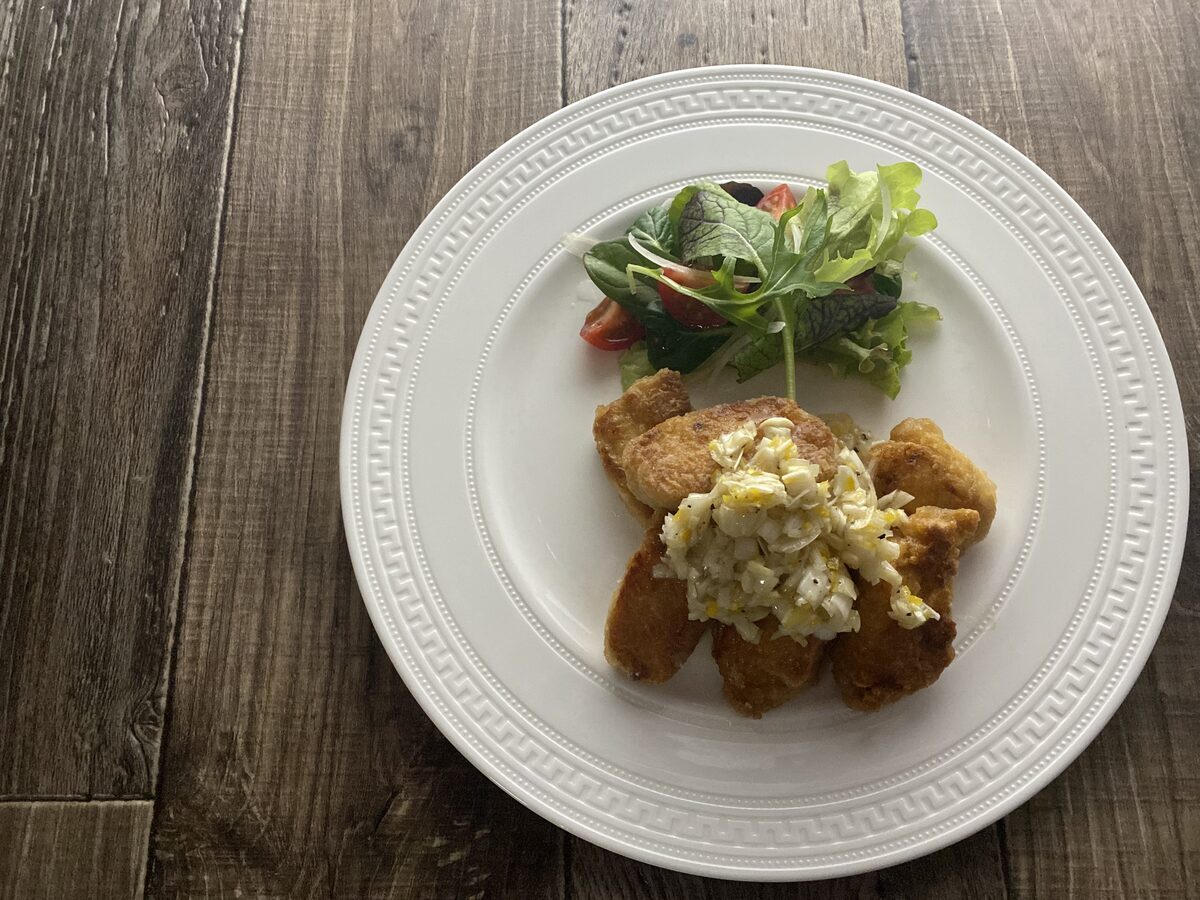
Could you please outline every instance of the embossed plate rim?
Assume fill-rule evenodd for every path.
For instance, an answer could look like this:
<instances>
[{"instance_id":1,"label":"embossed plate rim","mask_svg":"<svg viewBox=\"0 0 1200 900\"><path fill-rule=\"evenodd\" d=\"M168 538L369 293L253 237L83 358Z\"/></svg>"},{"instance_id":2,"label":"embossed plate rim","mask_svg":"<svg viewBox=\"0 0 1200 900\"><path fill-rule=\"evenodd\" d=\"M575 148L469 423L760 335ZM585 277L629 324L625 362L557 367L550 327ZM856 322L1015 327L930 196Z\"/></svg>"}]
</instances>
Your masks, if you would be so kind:
<instances>
[{"instance_id":1,"label":"embossed plate rim","mask_svg":"<svg viewBox=\"0 0 1200 900\"><path fill-rule=\"evenodd\" d=\"M805 81L852 94L856 92L905 107L913 117L925 117L953 128L969 142L1022 172L1034 189L1044 193L1080 234L1132 308L1130 314L1149 346L1143 349L1162 401L1165 433L1181 435L1182 410L1166 353L1144 299L1108 241L1063 190L1023 156L979 126L927 100L875 82L836 73L776 66L729 66L669 73L622 85L580 101L545 118L501 146L463 178L426 218L393 266L375 302L359 344L347 390L342 432L341 465L343 508L353 562L368 610L392 661L431 719L467 757L503 788L556 823L603 846L649 862L707 875L777 880L822 877L859 872L932 851L983 827L1029 796L1073 759L1111 716L1142 667L1169 607L1169 592L1178 575L1187 506L1174 506L1174 540L1167 542L1167 555L1157 559L1158 594L1148 597L1134 645L1126 648L1109 681L1080 719L1086 723L1048 757L1022 769L1010 790L958 815L955 823L936 834L909 836L902 843L881 840L867 850L826 858L827 864L723 855L711 851L683 852L681 848L638 839L559 804L539 786L537 774L517 772L487 751L433 692L425 674L408 658L401 634L379 594L366 541L379 540L362 517L367 491L358 478L357 450L372 437L360 422L370 362L403 271L425 250L429 238L458 204L524 144L531 144L594 109L677 83L744 80L746 88ZM1186 446L1168 443L1176 496L1187 494Z\"/></svg>"}]
</instances>

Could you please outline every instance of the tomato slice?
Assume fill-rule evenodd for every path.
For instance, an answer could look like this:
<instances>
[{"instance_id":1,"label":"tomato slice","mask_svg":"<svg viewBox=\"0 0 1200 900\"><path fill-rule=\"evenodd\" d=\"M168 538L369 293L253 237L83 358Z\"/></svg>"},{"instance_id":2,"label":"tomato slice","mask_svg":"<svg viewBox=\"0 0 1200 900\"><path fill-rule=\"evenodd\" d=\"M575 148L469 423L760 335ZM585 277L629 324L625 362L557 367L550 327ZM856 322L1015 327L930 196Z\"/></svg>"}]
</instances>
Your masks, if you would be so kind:
<instances>
[{"instance_id":1,"label":"tomato slice","mask_svg":"<svg viewBox=\"0 0 1200 900\"><path fill-rule=\"evenodd\" d=\"M797 202L790 187L786 184L779 184L764 196L757 204L757 208L767 211L777 222L785 212L797 206Z\"/></svg>"},{"instance_id":2,"label":"tomato slice","mask_svg":"<svg viewBox=\"0 0 1200 900\"><path fill-rule=\"evenodd\" d=\"M696 290L710 286L715 283L715 278L707 271L699 269L680 269L664 268L664 275L679 285ZM665 286L659 283L660 287Z\"/></svg>"},{"instance_id":3,"label":"tomato slice","mask_svg":"<svg viewBox=\"0 0 1200 900\"><path fill-rule=\"evenodd\" d=\"M723 326L727 323L723 317L700 301L682 294L660 282L656 286L664 308L670 316L687 329L700 330ZM668 278L673 274L668 271Z\"/></svg>"},{"instance_id":4,"label":"tomato slice","mask_svg":"<svg viewBox=\"0 0 1200 900\"><path fill-rule=\"evenodd\" d=\"M584 324L580 331L580 336L591 345L599 349L612 351L626 349L645 336L645 328L635 317L610 298L605 298L587 314Z\"/></svg>"}]
</instances>

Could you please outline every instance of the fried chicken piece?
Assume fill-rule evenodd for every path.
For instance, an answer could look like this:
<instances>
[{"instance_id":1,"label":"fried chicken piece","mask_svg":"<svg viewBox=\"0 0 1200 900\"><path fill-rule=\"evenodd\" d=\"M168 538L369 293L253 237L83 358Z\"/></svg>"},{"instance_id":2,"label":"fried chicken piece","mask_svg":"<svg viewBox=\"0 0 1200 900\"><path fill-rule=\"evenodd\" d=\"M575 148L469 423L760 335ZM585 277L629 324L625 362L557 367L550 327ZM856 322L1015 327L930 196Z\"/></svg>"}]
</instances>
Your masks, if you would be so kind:
<instances>
[{"instance_id":1,"label":"fried chicken piece","mask_svg":"<svg viewBox=\"0 0 1200 900\"><path fill-rule=\"evenodd\" d=\"M692 407L680 374L674 370L662 369L656 373L637 380L615 401L597 408L593 428L594 440L605 472L616 488L623 502L641 525L648 526L653 518L653 510L630 494L620 461L629 443L654 426L668 419L689 412Z\"/></svg>"},{"instance_id":2,"label":"fried chicken piece","mask_svg":"<svg viewBox=\"0 0 1200 900\"><path fill-rule=\"evenodd\" d=\"M739 714L759 719L763 713L781 705L818 680L825 642L812 637L803 645L790 637L772 638L778 622L772 615L757 623L762 631L757 644L744 640L734 626L714 624L712 654L723 677L725 697Z\"/></svg>"},{"instance_id":3,"label":"fried chicken piece","mask_svg":"<svg viewBox=\"0 0 1200 900\"><path fill-rule=\"evenodd\" d=\"M908 418L893 427L889 440L876 445L871 449L869 467L879 496L900 488L915 497L904 509L910 513L920 506L933 506L948 509L974 509L979 515L979 526L972 542L981 541L988 533L996 511L996 487L987 475L960 451L945 440L942 430L930 419Z\"/></svg>"},{"instance_id":4,"label":"fried chicken piece","mask_svg":"<svg viewBox=\"0 0 1200 900\"><path fill-rule=\"evenodd\" d=\"M800 456L819 466L821 479L833 478L837 469L837 447L834 435L821 419L806 412L789 400L777 397L762 397L751 400L724 404L680 415L662 422L630 441L620 461L629 490L637 500L651 507L673 510L691 493L709 491L714 465L709 453L709 442L735 429L749 419L759 422L771 417L782 416L794 422L793 439Z\"/></svg>"},{"instance_id":5,"label":"fried chicken piece","mask_svg":"<svg viewBox=\"0 0 1200 900\"><path fill-rule=\"evenodd\" d=\"M919 508L897 530L900 552L896 565L905 585L941 615L940 620L930 620L913 629L905 629L889 616L891 588L885 581L872 586L857 578L860 630L839 635L832 646L833 674L847 706L870 712L934 683L954 657L955 624L951 616L952 588L961 550L976 537L981 519L974 509L947 509L925 506Z\"/></svg>"},{"instance_id":6,"label":"fried chicken piece","mask_svg":"<svg viewBox=\"0 0 1200 900\"><path fill-rule=\"evenodd\" d=\"M646 531L641 545L629 560L625 574L612 599L605 627L605 656L609 663L634 679L654 683L664 682L673 676L690 656L709 623L689 619L685 581L673 578L656 578L653 573L664 552L659 533L662 515L656 514L652 525Z\"/></svg>"}]
</instances>

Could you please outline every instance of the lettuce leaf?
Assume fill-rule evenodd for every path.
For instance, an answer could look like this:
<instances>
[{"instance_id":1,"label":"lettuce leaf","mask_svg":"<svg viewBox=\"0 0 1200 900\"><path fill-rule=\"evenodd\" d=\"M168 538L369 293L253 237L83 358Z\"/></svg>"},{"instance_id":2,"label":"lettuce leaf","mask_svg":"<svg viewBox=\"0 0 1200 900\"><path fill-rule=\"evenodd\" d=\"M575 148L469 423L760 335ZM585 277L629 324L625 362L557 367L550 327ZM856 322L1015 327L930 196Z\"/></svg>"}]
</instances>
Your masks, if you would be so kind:
<instances>
[{"instance_id":1,"label":"lettuce leaf","mask_svg":"<svg viewBox=\"0 0 1200 900\"><path fill-rule=\"evenodd\" d=\"M794 349L796 354L804 354L818 345L863 326L868 320L885 316L896 308L897 302L894 297L880 293L861 293L857 294L838 294L817 298L798 297L795 301ZM737 371L737 381L743 382L765 370L773 367L783 360L783 344L776 335L765 335L756 338L745 348L734 356L733 363Z\"/></svg>"},{"instance_id":2,"label":"lettuce leaf","mask_svg":"<svg viewBox=\"0 0 1200 900\"><path fill-rule=\"evenodd\" d=\"M906 342L909 324L941 318L935 309L918 303L900 303L902 262L913 238L937 226L933 214L919 208L922 171L912 163L899 163L856 174L843 160L828 168L829 190L808 189L800 204L776 221L770 214L741 202L718 185L706 182L685 186L668 206L647 209L627 231L647 252L712 272L711 284L660 268L633 248L628 237L598 244L583 256L588 275L601 291L635 316L646 328L646 340L621 355L623 384L663 366L689 373L707 362L733 363L740 382L783 362L788 396L794 396L796 360L828 365L840 373L869 381L894 398L900 389L899 372L912 358ZM730 324L698 331L685 328L667 312L658 293L662 284L711 308Z\"/></svg>"},{"instance_id":3,"label":"lettuce leaf","mask_svg":"<svg viewBox=\"0 0 1200 900\"><path fill-rule=\"evenodd\" d=\"M911 360L912 354L907 345L908 327L915 324L930 323L942 319L936 308L917 302L900 302L891 312L879 319L871 319L849 332L821 343L800 355L805 361L829 365L831 369L844 377L856 377L876 386L894 400L901 387L899 373Z\"/></svg>"},{"instance_id":4,"label":"lettuce leaf","mask_svg":"<svg viewBox=\"0 0 1200 900\"><path fill-rule=\"evenodd\" d=\"M683 189L689 198L680 211L679 240L683 260L699 257L721 259L720 267L712 271L713 285L692 289L673 280L664 270L645 265L628 265L628 277L642 276L663 283L679 293L704 303L730 322L761 335L767 335L770 322L763 316L763 308L776 307L788 313L795 296L822 297L843 287L841 283L816 279L811 271L820 258L828 233L827 209L824 191L813 191L811 200L784 215L777 224L769 214L740 203L712 184L702 184ZM739 260L752 263L760 279L758 286L750 292L739 289L734 276ZM787 236L802 213L806 218L793 247Z\"/></svg>"},{"instance_id":5,"label":"lettuce leaf","mask_svg":"<svg viewBox=\"0 0 1200 900\"><path fill-rule=\"evenodd\" d=\"M642 377L653 374L658 368L650 363L648 352L645 342L639 341L621 353L619 362L622 390L627 390L636 381Z\"/></svg>"},{"instance_id":6,"label":"lettuce leaf","mask_svg":"<svg viewBox=\"0 0 1200 900\"><path fill-rule=\"evenodd\" d=\"M856 173L842 160L827 169L830 202L829 231L824 261L815 272L817 279L842 282L871 268L879 268L885 276L898 274L900 263L912 243L904 239L924 234L936 227L938 221L930 211L919 208L920 197L917 191L922 179L921 169L912 162L902 162L886 166L878 166L875 171Z\"/></svg>"},{"instance_id":7,"label":"lettuce leaf","mask_svg":"<svg viewBox=\"0 0 1200 900\"><path fill-rule=\"evenodd\" d=\"M761 273L765 268L763 257L768 254L776 234L775 221L768 213L741 203L715 184L703 183L698 185L680 212L677 229L681 260L688 262L714 257L718 258L750 261Z\"/></svg>"}]
</instances>

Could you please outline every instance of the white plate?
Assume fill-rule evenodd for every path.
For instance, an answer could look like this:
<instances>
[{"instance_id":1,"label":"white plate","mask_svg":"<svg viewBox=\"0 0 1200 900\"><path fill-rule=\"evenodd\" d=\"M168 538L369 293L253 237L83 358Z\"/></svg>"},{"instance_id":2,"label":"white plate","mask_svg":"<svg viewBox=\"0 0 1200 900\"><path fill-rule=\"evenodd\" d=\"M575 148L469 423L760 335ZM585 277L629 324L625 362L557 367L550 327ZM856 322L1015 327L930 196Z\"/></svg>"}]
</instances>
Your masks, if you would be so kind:
<instances>
[{"instance_id":1,"label":"white plate","mask_svg":"<svg viewBox=\"0 0 1200 900\"><path fill-rule=\"evenodd\" d=\"M788 880L844 875L901 862L963 838L1014 808L1062 770L1111 716L1145 662L1170 603L1184 539L1188 472L1180 401L1160 335L1131 276L1095 225L1045 173L988 131L924 99L884 85L824 71L741 65L673 73L623 85L570 106L527 129L481 162L437 205L400 254L377 298L355 355L342 422L341 475L346 531L363 597L390 657L432 720L481 771L534 810L577 835L629 856L680 870L730 878ZM911 158L927 173L921 193L942 224L912 253L904 296L937 304L945 322L918 343L898 401L805 367L799 401L813 411L847 410L880 433L907 415L929 415L995 478L1001 506L989 539L965 556L957 586L958 658L934 687L870 716L843 708L828 682L758 722L737 718L727 707L705 642L673 682L639 686L612 672L602 657L602 628L610 593L640 535L601 472L589 434L593 409L620 393L615 358L589 349L576 336L587 305L575 294L583 272L559 241L568 230L613 236L640 210L698 178L817 183L829 162L844 158L856 169ZM697 402L779 391L770 374L744 386L725 384Z\"/></svg>"}]
</instances>

